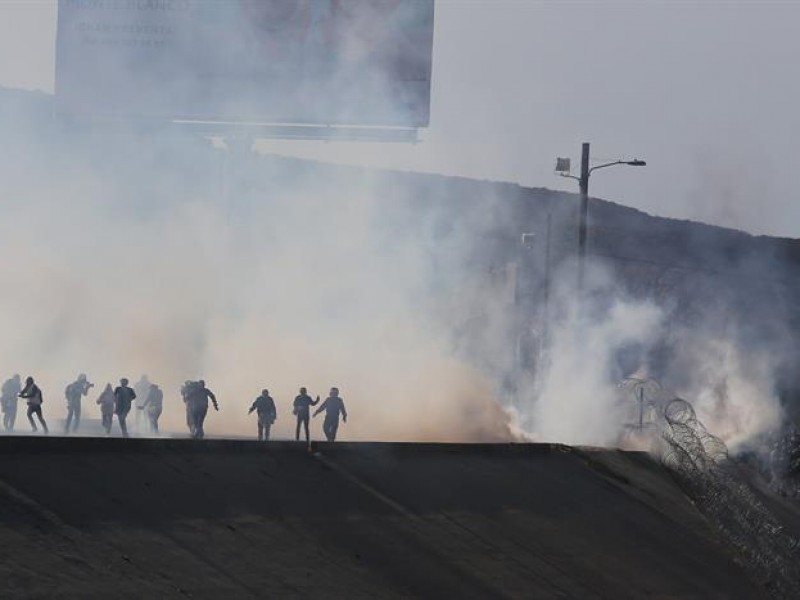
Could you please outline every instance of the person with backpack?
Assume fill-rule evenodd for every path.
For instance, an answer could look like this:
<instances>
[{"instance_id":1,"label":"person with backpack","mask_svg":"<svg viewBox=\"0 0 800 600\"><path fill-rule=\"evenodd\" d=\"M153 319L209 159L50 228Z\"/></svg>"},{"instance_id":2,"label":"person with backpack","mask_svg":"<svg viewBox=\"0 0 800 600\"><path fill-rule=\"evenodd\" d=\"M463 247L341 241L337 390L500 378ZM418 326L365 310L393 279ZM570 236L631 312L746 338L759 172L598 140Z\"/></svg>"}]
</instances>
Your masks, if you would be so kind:
<instances>
[{"instance_id":1,"label":"person with backpack","mask_svg":"<svg viewBox=\"0 0 800 600\"><path fill-rule=\"evenodd\" d=\"M271 427L274 423L277 416L276 407L274 401L270 396L268 390L264 389L259 397L257 397L248 411L248 414L252 414L253 411L257 411L258 423L258 440L269 441Z\"/></svg>"},{"instance_id":2,"label":"person with backpack","mask_svg":"<svg viewBox=\"0 0 800 600\"><path fill-rule=\"evenodd\" d=\"M118 387L114 390L115 404L115 413L118 419L123 438L129 438L126 423L127 416L131 409L132 404L136 397L135 391L128 386L128 379L122 378Z\"/></svg>"},{"instance_id":3,"label":"person with backpack","mask_svg":"<svg viewBox=\"0 0 800 600\"><path fill-rule=\"evenodd\" d=\"M32 428L32 432L37 432L37 427L33 419L34 413L37 417L45 434L49 433L47 425L43 417L42 411L43 397L40 388L36 385L33 377L29 376L26 380L25 386L18 395L19 397L27 400L28 409L27 410L27 416Z\"/></svg>"}]
</instances>

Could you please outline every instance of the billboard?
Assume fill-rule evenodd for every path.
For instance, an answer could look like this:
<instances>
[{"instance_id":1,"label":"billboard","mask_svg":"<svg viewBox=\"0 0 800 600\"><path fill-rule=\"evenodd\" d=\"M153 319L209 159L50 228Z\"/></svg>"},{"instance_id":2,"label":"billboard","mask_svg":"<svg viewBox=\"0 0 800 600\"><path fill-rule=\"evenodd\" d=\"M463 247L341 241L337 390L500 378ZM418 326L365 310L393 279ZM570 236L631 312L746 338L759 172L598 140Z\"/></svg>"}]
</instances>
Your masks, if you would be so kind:
<instances>
[{"instance_id":1,"label":"billboard","mask_svg":"<svg viewBox=\"0 0 800 600\"><path fill-rule=\"evenodd\" d=\"M71 116L242 121L295 124L418 127L427 126L429 118L434 0L59 0L56 55L56 104L58 113Z\"/></svg>"}]
</instances>

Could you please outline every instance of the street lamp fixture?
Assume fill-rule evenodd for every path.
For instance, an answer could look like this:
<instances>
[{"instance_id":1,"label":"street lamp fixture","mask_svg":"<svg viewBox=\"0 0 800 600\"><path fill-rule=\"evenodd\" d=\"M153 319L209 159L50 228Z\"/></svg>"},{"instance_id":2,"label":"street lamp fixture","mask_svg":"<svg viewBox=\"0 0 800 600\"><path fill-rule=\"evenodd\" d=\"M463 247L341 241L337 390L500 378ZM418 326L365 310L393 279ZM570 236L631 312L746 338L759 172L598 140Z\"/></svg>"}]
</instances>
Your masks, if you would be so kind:
<instances>
[{"instance_id":1,"label":"street lamp fixture","mask_svg":"<svg viewBox=\"0 0 800 600\"><path fill-rule=\"evenodd\" d=\"M581 176L575 176L570 173L570 158L557 158L555 171L561 176L571 178L579 181L581 200L579 216L578 237L578 288L581 293L583 286L585 263L587 230L588 212L588 194L589 178L591 173L599 169L619 165L636 166L634 167L646 166L646 162L640 159L628 160L617 160L589 168L590 143L582 143Z\"/></svg>"}]
</instances>

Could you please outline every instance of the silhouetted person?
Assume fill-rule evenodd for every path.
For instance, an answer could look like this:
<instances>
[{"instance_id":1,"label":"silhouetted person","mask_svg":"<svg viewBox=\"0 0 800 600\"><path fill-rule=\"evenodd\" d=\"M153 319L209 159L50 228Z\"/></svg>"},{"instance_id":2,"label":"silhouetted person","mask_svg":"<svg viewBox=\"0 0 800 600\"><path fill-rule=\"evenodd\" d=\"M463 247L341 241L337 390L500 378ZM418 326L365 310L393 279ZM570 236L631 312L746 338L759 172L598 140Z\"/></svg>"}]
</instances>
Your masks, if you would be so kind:
<instances>
[{"instance_id":1,"label":"silhouetted person","mask_svg":"<svg viewBox=\"0 0 800 600\"><path fill-rule=\"evenodd\" d=\"M318 395L315 401L308 395L305 387L300 387L299 394L294 400L293 405L293 414L297 417L296 428L296 441L299 441L300 429L303 424L305 431L306 443L310 442L309 428L310 412L310 406L316 406L320 399Z\"/></svg>"},{"instance_id":2,"label":"silhouetted person","mask_svg":"<svg viewBox=\"0 0 800 600\"><path fill-rule=\"evenodd\" d=\"M145 428L145 421L143 418L144 409L143 408L149 393L151 385L147 375L143 374L137 382L132 386L136 396L136 409L134 421L135 431L138 433L143 433Z\"/></svg>"},{"instance_id":3,"label":"silhouetted person","mask_svg":"<svg viewBox=\"0 0 800 600\"><path fill-rule=\"evenodd\" d=\"M200 439L204 439L204 422L208 411L209 399L212 401L215 411L219 410L215 395L206 387L204 380L200 380L191 386L188 395L189 400L188 404L190 412L190 429L193 438Z\"/></svg>"},{"instance_id":4,"label":"silhouetted person","mask_svg":"<svg viewBox=\"0 0 800 600\"><path fill-rule=\"evenodd\" d=\"M186 380L180 389L181 396L185 406L186 418L186 423L191 437L194 437L194 432L192 420L192 415L190 401L190 393L195 383L189 380Z\"/></svg>"},{"instance_id":5,"label":"silhouetted person","mask_svg":"<svg viewBox=\"0 0 800 600\"><path fill-rule=\"evenodd\" d=\"M18 403L18 397L21 391L21 379L19 374L15 374L9 379L4 382L0 391L0 403L3 413L3 424L6 431L12 432L14 428L16 418Z\"/></svg>"},{"instance_id":6,"label":"silhouetted person","mask_svg":"<svg viewBox=\"0 0 800 600\"><path fill-rule=\"evenodd\" d=\"M162 414L163 404L163 391L155 384L151 384L149 390L147 398L143 404L142 409L145 413L148 419L150 431L157 434L159 432L158 425L158 420Z\"/></svg>"},{"instance_id":7,"label":"silhouetted person","mask_svg":"<svg viewBox=\"0 0 800 600\"><path fill-rule=\"evenodd\" d=\"M122 434L124 438L130 437L128 435L126 420L128 413L131 411L132 404L136 397L135 391L128 386L128 379L122 378L118 387L114 390L115 404L115 413L117 416Z\"/></svg>"},{"instance_id":8,"label":"silhouetted person","mask_svg":"<svg viewBox=\"0 0 800 600\"><path fill-rule=\"evenodd\" d=\"M252 414L253 411L257 411L258 421L258 440L269 441L271 426L275 422L277 415L276 407L274 401L269 395L269 391L265 388L259 397L257 397L248 411L248 414Z\"/></svg>"},{"instance_id":9,"label":"silhouetted person","mask_svg":"<svg viewBox=\"0 0 800 600\"><path fill-rule=\"evenodd\" d=\"M331 388L330 395L314 413L315 416L324 410L326 414L323 424L323 430L327 440L330 442L335 442L339 424L339 416L342 416L343 422L347 423L347 415L343 399L339 395L339 389L335 388Z\"/></svg>"},{"instance_id":10,"label":"silhouetted person","mask_svg":"<svg viewBox=\"0 0 800 600\"><path fill-rule=\"evenodd\" d=\"M98 398L96 402L100 407L101 413L101 419L102 425L107 435L110 435L113 422L113 417L115 410L115 395L111 383L108 383Z\"/></svg>"},{"instance_id":11,"label":"silhouetted person","mask_svg":"<svg viewBox=\"0 0 800 600\"><path fill-rule=\"evenodd\" d=\"M42 414L42 408L43 398L41 390L35 383L33 377L28 376L26 380L25 386L19 394L19 397L26 399L28 407L27 412L27 416L31 425L33 433L37 431L37 427L33 419L33 414L37 415L39 421L45 434L49 432Z\"/></svg>"},{"instance_id":12,"label":"silhouetted person","mask_svg":"<svg viewBox=\"0 0 800 600\"><path fill-rule=\"evenodd\" d=\"M65 433L69 433L71 424L73 432L77 430L79 426L81 414L81 401L82 397L87 395L89 390L94 384L88 382L85 374L80 374L75 381L68 385L65 390L65 395L67 402L67 415L65 427Z\"/></svg>"}]
</instances>

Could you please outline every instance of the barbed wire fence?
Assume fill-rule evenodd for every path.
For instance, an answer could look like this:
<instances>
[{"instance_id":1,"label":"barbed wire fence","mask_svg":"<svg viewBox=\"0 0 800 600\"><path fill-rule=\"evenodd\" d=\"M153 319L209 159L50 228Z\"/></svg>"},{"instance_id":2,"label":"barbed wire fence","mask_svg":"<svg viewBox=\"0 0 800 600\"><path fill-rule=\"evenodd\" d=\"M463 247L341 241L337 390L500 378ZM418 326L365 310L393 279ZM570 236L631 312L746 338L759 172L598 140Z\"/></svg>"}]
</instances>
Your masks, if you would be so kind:
<instances>
[{"instance_id":1,"label":"barbed wire fence","mask_svg":"<svg viewBox=\"0 0 800 600\"><path fill-rule=\"evenodd\" d=\"M696 506L721 533L724 541L731 545L744 569L775 598L800 598L800 542L786 529L752 489L722 440L710 433L699 419L691 403L671 393L654 380L631 378L621 384L637 403L639 428L651 431L655 452Z\"/></svg>"}]
</instances>

